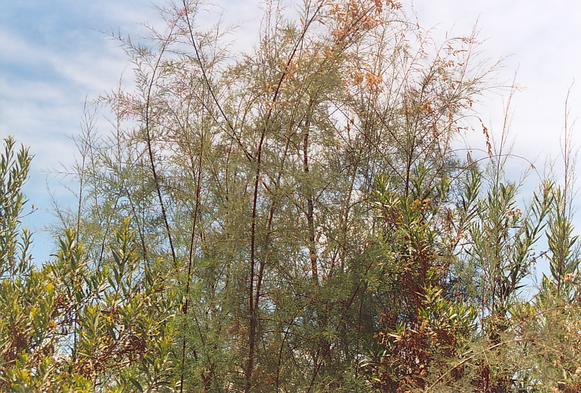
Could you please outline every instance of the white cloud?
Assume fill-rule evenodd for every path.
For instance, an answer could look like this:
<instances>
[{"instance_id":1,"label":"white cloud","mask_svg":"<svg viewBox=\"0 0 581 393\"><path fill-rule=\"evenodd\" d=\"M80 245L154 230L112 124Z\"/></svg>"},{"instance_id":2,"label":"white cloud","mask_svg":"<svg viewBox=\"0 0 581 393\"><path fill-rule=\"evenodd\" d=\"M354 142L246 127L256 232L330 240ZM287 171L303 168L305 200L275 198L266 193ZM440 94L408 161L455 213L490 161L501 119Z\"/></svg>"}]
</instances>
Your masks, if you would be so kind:
<instances>
[{"instance_id":1,"label":"white cloud","mask_svg":"<svg viewBox=\"0 0 581 393\"><path fill-rule=\"evenodd\" d=\"M578 47L581 34L581 3L560 1L548 3L540 0L527 1L521 0L495 0L479 1L443 0L437 1L415 0L415 8L422 20L429 26L433 26L440 33L451 31L455 34L468 34L476 22L483 42L482 49L487 56L493 58L504 58L504 66L499 75L499 83L509 83L516 72L516 83L523 89L514 96L511 134L516 141L515 149L528 156L558 155L560 151L559 143L563 128L564 101L569 87L573 81L581 76L581 52ZM492 125L491 130L498 133L502 122L502 102L508 98L506 94L500 96L489 96L481 107L482 112ZM581 115L581 94L575 94L581 87L573 88L570 104L573 115Z\"/></svg>"},{"instance_id":2,"label":"white cloud","mask_svg":"<svg viewBox=\"0 0 581 393\"><path fill-rule=\"evenodd\" d=\"M140 39L147 32L143 25L163 26L154 4L164 4L162 0L145 2L141 0L82 2L70 0L75 8L91 16L89 25L83 31L63 31L63 37L72 41L66 50L40 45L35 41L16 34L6 26L0 29L0 133L12 132L19 140L30 145L36 157L32 185L44 189L44 177L39 174L41 169L57 167L59 161L72 162L74 150L69 137L78 131L84 97L92 98L115 87L121 74L129 68L129 63L116 43L106 37L107 33L120 32ZM499 83L509 83L518 68L517 83L525 88L514 97L512 131L516 153L531 157L541 166L546 155L559 156L563 123L564 99L571 82L577 78L579 85L573 87L570 105L573 117L581 115L581 52L578 47L581 34L581 3L568 1L518 0L415 0L414 8L423 26L434 27L435 33L441 37L449 31L456 35L469 33L477 19L484 52L490 58L506 57L505 66L499 74ZM252 47L256 39L264 6L260 0L218 0L206 6L198 18L198 22L207 25L221 18L223 28L236 27L226 38L235 50ZM503 102L508 98L504 95L489 95L479 106L483 118L493 133L498 133L502 123ZM9 76L3 73L2 63L21 69L33 67L46 71L46 75L36 75L33 79L12 71ZM285 1L286 6L292 13L300 2ZM45 23L40 19L26 23Z\"/></svg>"}]
</instances>

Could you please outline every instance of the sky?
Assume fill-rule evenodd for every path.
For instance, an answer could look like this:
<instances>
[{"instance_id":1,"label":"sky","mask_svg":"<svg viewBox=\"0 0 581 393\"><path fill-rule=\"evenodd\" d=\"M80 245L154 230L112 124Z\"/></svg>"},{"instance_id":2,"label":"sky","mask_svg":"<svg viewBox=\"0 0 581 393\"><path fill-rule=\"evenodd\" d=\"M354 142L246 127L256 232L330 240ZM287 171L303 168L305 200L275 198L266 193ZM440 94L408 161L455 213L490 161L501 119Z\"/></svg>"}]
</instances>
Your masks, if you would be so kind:
<instances>
[{"instance_id":1,"label":"sky","mask_svg":"<svg viewBox=\"0 0 581 393\"><path fill-rule=\"evenodd\" d=\"M115 34L129 35L136 39L145 37L147 25L162 26L157 6L168 3L160 0L0 0L0 138L10 135L29 147L34 156L30 180L25 191L37 210L25 218L25 224L35 232L33 250L39 263L47 259L53 247L45 226L55 220L52 198L65 207L74 203L73 184L61 172L74 162L76 149L72 138L79 133L84 101L95 99L116 87L123 75L130 76L131 66L119 45L111 36ZM549 2L542 0L416 0L404 1L408 14L415 14L423 27L431 29L436 38L469 34L476 27L482 42L481 53L489 59L502 59L502 65L495 76L499 84L511 84L514 79L520 88L513 98L510 113L510 139L514 144L514 153L528 157L542 171L548 159L559 160L563 131L566 94L570 90L569 108L571 124L581 113L581 2L560 0ZM254 41L264 7L261 0L215 0L208 3L207 17L235 29L227 38L235 49L247 47ZM500 89L492 92L478 104L478 111L493 135L500 135L509 90ZM579 147L578 127L573 126L573 140ZM285 1L291 7L298 7L298 1ZM522 163L513 162L514 168L522 169Z\"/></svg>"}]
</instances>

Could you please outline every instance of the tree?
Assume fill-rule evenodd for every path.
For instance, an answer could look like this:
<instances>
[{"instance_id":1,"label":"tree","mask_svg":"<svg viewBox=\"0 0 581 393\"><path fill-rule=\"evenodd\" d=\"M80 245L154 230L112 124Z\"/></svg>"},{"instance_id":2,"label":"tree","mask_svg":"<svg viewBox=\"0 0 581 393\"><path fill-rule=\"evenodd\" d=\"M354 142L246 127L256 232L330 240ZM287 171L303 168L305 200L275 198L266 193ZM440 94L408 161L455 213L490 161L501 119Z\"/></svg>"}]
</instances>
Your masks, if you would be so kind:
<instances>
[{"instance_id":1,"label":"tree","mask_svg":"<svg viewBox=\"0 0 581 393\"><path fill-rule=\"evenodd\" d=\"M204 31L195 28L201 3L185 0L171 4L164 12L168 27L143 44L121 40L134 64L136 85L112 92L101 101L116 117L110 133L96 132L89 112L80 141L79 190L77 212L65 216L55 257L42 266L7 271L0 308L15 317L0 327L0 345L5 360L0 367L0 387L14 391L111 391L300 392L509 391L516 389L576 389L578 351L568 344L578 330L578 257L565 199L555 184L544 182L523 214L516 205L518 187L504 178L501 164L506 157L490 143L483 159L462 158L453 148L454 139L478 117L471 105L484 91L491 68L478 60L476 37L452 38L437 46L425 31L409 20L399 2L351 0L306 2L296 18L289 18L275 5L268 6L257 48L241 56L232 56L221 46L219 29ZM7 188L13 190L2 209L13 218L2 222L2 243L15 255L23 197L20 188L30 161L22 152ZM517 294L535 261L548 256L552 275L531 305L524 304ZM547 332L546 320L558 320L559 331L546 346L539 338ZM540 256L534 252L542 236L548 237L549 250ZM22 255L26 255L27 235L23 232Z\"/></svg>"}]
</instances>

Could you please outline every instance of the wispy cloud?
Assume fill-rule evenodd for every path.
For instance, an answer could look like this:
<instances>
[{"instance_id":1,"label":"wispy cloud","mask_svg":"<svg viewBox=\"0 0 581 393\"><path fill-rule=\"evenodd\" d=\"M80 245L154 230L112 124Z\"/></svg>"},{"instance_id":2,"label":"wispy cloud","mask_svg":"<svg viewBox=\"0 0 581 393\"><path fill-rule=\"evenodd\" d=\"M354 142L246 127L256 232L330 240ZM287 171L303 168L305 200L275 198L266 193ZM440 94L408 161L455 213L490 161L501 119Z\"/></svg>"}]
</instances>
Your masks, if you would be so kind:
<instances>
[{"instance_id":1,"label":"wispy cloud","mask_svg":"<svg viewBox=\"0 0 581 393\"><path fill-rule=\"evenodd\" d=\"M55 0L51 2L11 2L0 0L0 7L3 13L0 17L0 138L12 133L19 142L28 146L35 157L30 178L26 190L30 200L39 208L38 212L26 218L26 222L36 233L34 250L41 261L47 258L51 250L51 239L43 229L43 225L51 221L52 204L47 187L66 201L72 195L62 186L63 177L55 175L55 171L73 164L77 153L71 137L78 133L85 98L93 99L115 87L121 74L130 66L128 60L117 42L109 38L108 34L118 31L140 35L144 28L137 24L135 18L142 18L147 13L138 13L138 5L154 12L153 7L144 7L142 2L133 2L134 8L121 8L115 1L85 2Z\"/></svg>"},{"instance_id":2,"label":"wispy cloud","mask_svg":"<svg viewBox=\"0 0 581 393\"><path fill-rule=\"evenodd\" d=\"M158 27L164 25L156 7L167 2L163 0L102 0L93 2L73 0L32 0L24 1L0 0L0 137L9 132L29 146L36 156L28 189L31 199L47 213L51 208L45 189L46 172L62 163L69 164L73 162L75 150L70 137L78 132L84 98L94 98L116 86L122 73L131 67L118 43L107 37L114 32L140 39L146 35L146 25ZM581 77L581 52L578 47L581 34L581 2L554 2L550 4L542 0L485 0L469 2L462 0L415 0L413 7L424 26L433 26L436 34L465 34L471 31L477 19L484 53L491 58L506 57L504 68L499 73L499 83L510 83L518 68L517 83L525 88L515 96L512 123L512 135L519 153L542 161L547 154L558 157L562 130L565 95L572 81ZM264 6L260 0L215 0L204 7L197 21L203 25L220 19L224 28L235 28L224 38L232 43L232 50L251 47L256 38ZM503 94L491 95L479 105L483 116L493 134L501 129L503 104L506 100L506 90ZM570 104L573 116L581 114L581 87L574 87ZM284 2L291 13L300 4L289 0ZM53 179L48 182L57 187Z\"/></svg>"},{"instance_id":3,"label":"wispy cloud","mask_svg":"<svg viewBox=\"0 0 581 393\"><path fill-rule=\"evenodd\" d=\"M517 147L520 153L533 157L560 154L560 137L563 130L565 96L573 81L581 76L581 52L579 48L581 33L581 2L555 2L515 0L493 0L469 2L457 0L445 0L437 1L416 0L413 5L422 22L433 27L442 35L446 34L457 35L469 33L476 24L484 53L490 58L504 58L503 67L497 75L499 84L511 83L516 74L516 84L522 88L513 99L512 136L518 143ZM489 96L480 108L489 122L493 132L499 132L503 121L503 106L508 98L505 90L504 94ZM570 103L573 115L581 115L581 94L575 94L581 87L573 88L572 99Z\"/></svg>"}]
</instances>

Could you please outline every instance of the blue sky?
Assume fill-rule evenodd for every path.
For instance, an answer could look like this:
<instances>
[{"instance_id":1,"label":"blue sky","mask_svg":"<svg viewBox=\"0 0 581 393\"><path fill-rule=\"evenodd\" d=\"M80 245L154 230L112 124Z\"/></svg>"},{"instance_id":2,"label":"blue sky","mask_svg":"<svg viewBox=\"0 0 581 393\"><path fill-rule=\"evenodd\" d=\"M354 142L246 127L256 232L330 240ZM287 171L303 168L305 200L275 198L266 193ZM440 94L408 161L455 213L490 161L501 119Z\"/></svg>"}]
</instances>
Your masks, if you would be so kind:
<instances>
[{"instance_id":1,"label":"blue sky","mask_svg":"<svg viewBox=\"0 0 581 393\"><path fill-rule=\"evenodd\" d=\"M53 248L52 239L45 229L46 225L55 221L54 209L51 195L64 207L72 205L75 197L69 189L75 183L58 172L74 163L76 150L72 138L78 134L84 101L93 99L113 88L118 82L121 75L129 71L129 64L123 52L110 35L119 32L140 36L145 32L144 24L159 24L158 14L152 2L127 0L118 1L100 0L96 2L80 0L0 0L0 138L10 134L29 147L34 156L31 176L26 188L28 198L37 208L35 213L27 217L25 222L34 232L34 255L39 263L47 259Z\"/></svg>"},{"instance_id":2,"label":"blue sky","mask_svg":"<svg viewBox=\"0 0 581 393\"><path fill-rule=\"evenodd\" d=\"M53 241L46 229L47 224L55 223L53 200L57 200L62 207L74 207L76 184L60 172L75 163L76 151L73 137L79 133L84 101L95 99L117 87L123 74L130 80L131 66L117 41L111 38L114 34L128 35L138 41L147 35L147 26L162 27L163 22L157 7L170 3L164 0L0 0L0 139L10 135L30 148L34 156L30 179L26 187L27 196L37 209L35 213L26 217L25 223L34 233L33 251L37 262L46 261L53 249ZM207 11L231 27L239 26L229 38L248 46L253 35L247 31L256 29L261 13L258 2L239 2L235 0L223 0L208 4ZM105 133L106 120L100 119Z\"/></svg>"},{"instance_id":3,"label":"blue sky","mask_svg":"<svg viewBox=\"0 0 581 393\"><path fill-rule=\"evenodd\" d=\"M129 34L138 39L145 33L144 24L161 25L155 4L168 3L160 0L0 0L0 138L10 134L29 147L35 155L31 177L26 189L29 199L39 210L25 221L35 232L35 252L40 262L48 257L53 244L42 226L55 220L48 190L65 206L75 199L67 187L72 185L56 171L74 162L75 148L71 138L78 134L84 99L93 99L115 87L122 74L130 75L130 64L116 42L108 37L113 33ZM416 0L411 7L424 27L432 27L436 36L465 34L471 31L477 19L485 56L493 59L505 58L503 67L498 73L499 82L510 83L517 71L517 83L524 88L514 97L511 121L512 139L515 144L515 152L531 158L539 168L543 168L547 157L558 158L563 127L564 100L569 87L577 78L578 84L573 86L570 104L572 120L581 114L581 2L558 0L549 3L543 0ZM215 0L208 6L215 21L220 17L226 26L238 26L227 38L235 49L248 47L255 38L263 7L258 0ZM479 104L483 119L497 136L501 128L503 107L507 97L506 91L492 94ZM299 0L284 2L292 7L299 4ZM574 141L579 142L574 129Z\"/></svg>"}]
</instances>

